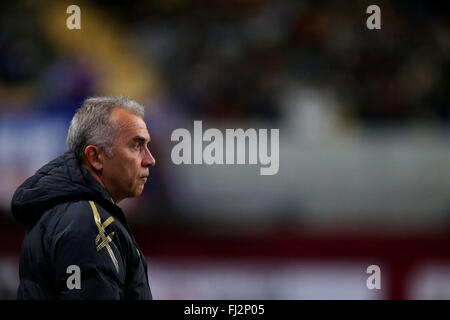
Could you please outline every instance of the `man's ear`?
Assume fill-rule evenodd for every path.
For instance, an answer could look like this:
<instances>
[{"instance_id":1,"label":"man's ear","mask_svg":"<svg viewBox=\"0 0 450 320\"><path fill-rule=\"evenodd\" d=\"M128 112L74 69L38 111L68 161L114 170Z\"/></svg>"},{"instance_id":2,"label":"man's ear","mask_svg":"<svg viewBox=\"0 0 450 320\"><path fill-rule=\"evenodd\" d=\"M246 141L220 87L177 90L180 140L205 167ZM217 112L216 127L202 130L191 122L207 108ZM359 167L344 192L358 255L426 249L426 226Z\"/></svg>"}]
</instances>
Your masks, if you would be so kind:
<instances>
[{"instance_id":1,"label":"man's ear","mask_svg":"<svg viewBox=\"0 0 450 320\"><path fill-rule=\"evenodd\" d=\"M92 145L88 145L85 149L84 153L87 163L91 165L95 170L100 171L103 169L103 156L104 156L100 148L97 146Z\"/></svg>"}]
</instances>

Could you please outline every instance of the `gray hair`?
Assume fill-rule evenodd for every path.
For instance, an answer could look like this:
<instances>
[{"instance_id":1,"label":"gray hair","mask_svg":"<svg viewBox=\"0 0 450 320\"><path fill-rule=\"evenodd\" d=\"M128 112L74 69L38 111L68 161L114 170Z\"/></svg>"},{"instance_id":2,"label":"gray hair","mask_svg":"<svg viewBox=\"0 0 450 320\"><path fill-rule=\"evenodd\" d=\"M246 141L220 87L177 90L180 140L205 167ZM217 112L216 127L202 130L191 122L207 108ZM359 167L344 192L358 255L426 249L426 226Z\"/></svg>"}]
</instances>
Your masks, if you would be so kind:
<instances>
[{"instance_id":1,"label":"gray hair","mask_svg":"<svg viewBox=\"0 0 450 320\"><path fill-rule=\"evenodd\" d=\"M79 163L83 163L85 148L89 145L94 145L103 149L108 157L113 157L113 144L116 137L116 130L110 122L109 117L112 110L116 108L124 108L144 119L144 107L135 101L123 96L104 96L102 97L90 97L85 100L80 108L76 112L70 124L67 136L66 142L68 150L76 154Z\"/></svg>"}]
</instances>

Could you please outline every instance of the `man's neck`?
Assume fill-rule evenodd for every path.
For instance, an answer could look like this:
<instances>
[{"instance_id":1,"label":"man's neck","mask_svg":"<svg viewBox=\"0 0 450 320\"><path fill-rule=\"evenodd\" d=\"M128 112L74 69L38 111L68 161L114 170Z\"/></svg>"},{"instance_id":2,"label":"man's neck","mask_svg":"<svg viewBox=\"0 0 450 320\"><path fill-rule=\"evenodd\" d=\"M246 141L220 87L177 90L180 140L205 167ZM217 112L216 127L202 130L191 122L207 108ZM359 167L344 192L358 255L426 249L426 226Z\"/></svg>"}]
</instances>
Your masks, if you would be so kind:
<instances>
[{"instance_id":1,"label":"man's neck","mask_svg":"<svg viewBox=\"0 0 450 320\"><path fill-rule=\"evenodd\" d=\"M113 198L108 190L100 177L100 175L90 166L84 163L82 165L91 175L106 191L110 197L110 200L115 204L117 203Z\"/></svg>"}]
</instances>

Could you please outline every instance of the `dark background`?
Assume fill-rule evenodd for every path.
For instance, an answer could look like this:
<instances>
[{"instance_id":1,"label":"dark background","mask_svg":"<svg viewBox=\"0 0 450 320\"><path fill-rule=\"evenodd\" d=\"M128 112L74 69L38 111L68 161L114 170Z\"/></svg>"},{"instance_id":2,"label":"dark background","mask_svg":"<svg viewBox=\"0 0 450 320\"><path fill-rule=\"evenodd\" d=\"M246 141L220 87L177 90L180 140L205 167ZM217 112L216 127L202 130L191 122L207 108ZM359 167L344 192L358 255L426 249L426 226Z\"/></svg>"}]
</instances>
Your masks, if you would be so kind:
<instances>
[{"instance_id":1,"label":"dark background","mask_svg":"<svg viewBox=\"0 0 450 320\"><path fill-rule=\"evenodd\" d=\"M121 2L117 1L4 1L0 6L0 298L13 299L18 281L18 258L25 229L12 219L9 206L14 189L48 161L65 151L65 138L72 115L87 96L126 94L144 105L156 163L142 197L121 202L149 263L150 284L157 299L450 299L450 194L449 101L448 97L450 44L448 8L443 4L420 1L194 1L173 0ZM280 170L276 176L260 176L257 165L215 166L175 166L171 161L171 132L177 128L193 129L193 120L202 120L204 128L280 128ZM366 29L366 8L373 3L381 8L381 30ZM381 266L382 290L368 290L366 268L373 264ZM76 3L81 9L81 30L66 29L67 7Z\"/></svg>"}]
</instances>

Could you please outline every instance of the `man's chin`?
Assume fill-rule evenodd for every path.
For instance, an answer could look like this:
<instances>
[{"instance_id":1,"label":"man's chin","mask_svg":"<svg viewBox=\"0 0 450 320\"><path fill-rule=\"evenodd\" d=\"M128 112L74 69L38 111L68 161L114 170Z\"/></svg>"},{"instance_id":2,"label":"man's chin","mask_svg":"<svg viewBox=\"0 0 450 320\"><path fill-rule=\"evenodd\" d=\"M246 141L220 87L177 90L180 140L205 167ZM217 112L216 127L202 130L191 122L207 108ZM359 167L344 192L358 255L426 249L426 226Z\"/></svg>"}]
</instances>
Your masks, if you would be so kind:
<instances>
[{"instance_id":1,"label":"man's chin","mask_svg":"<svg viewBox=\"0 0 450 320\"><path fill-rule=\"evenodd\" d=\"M139 186L138 186L136 190L135 191L134 197L136 197L140 196L143 192L144 188L144 184L143 184Z\"/></svg>"}]
</instances>

